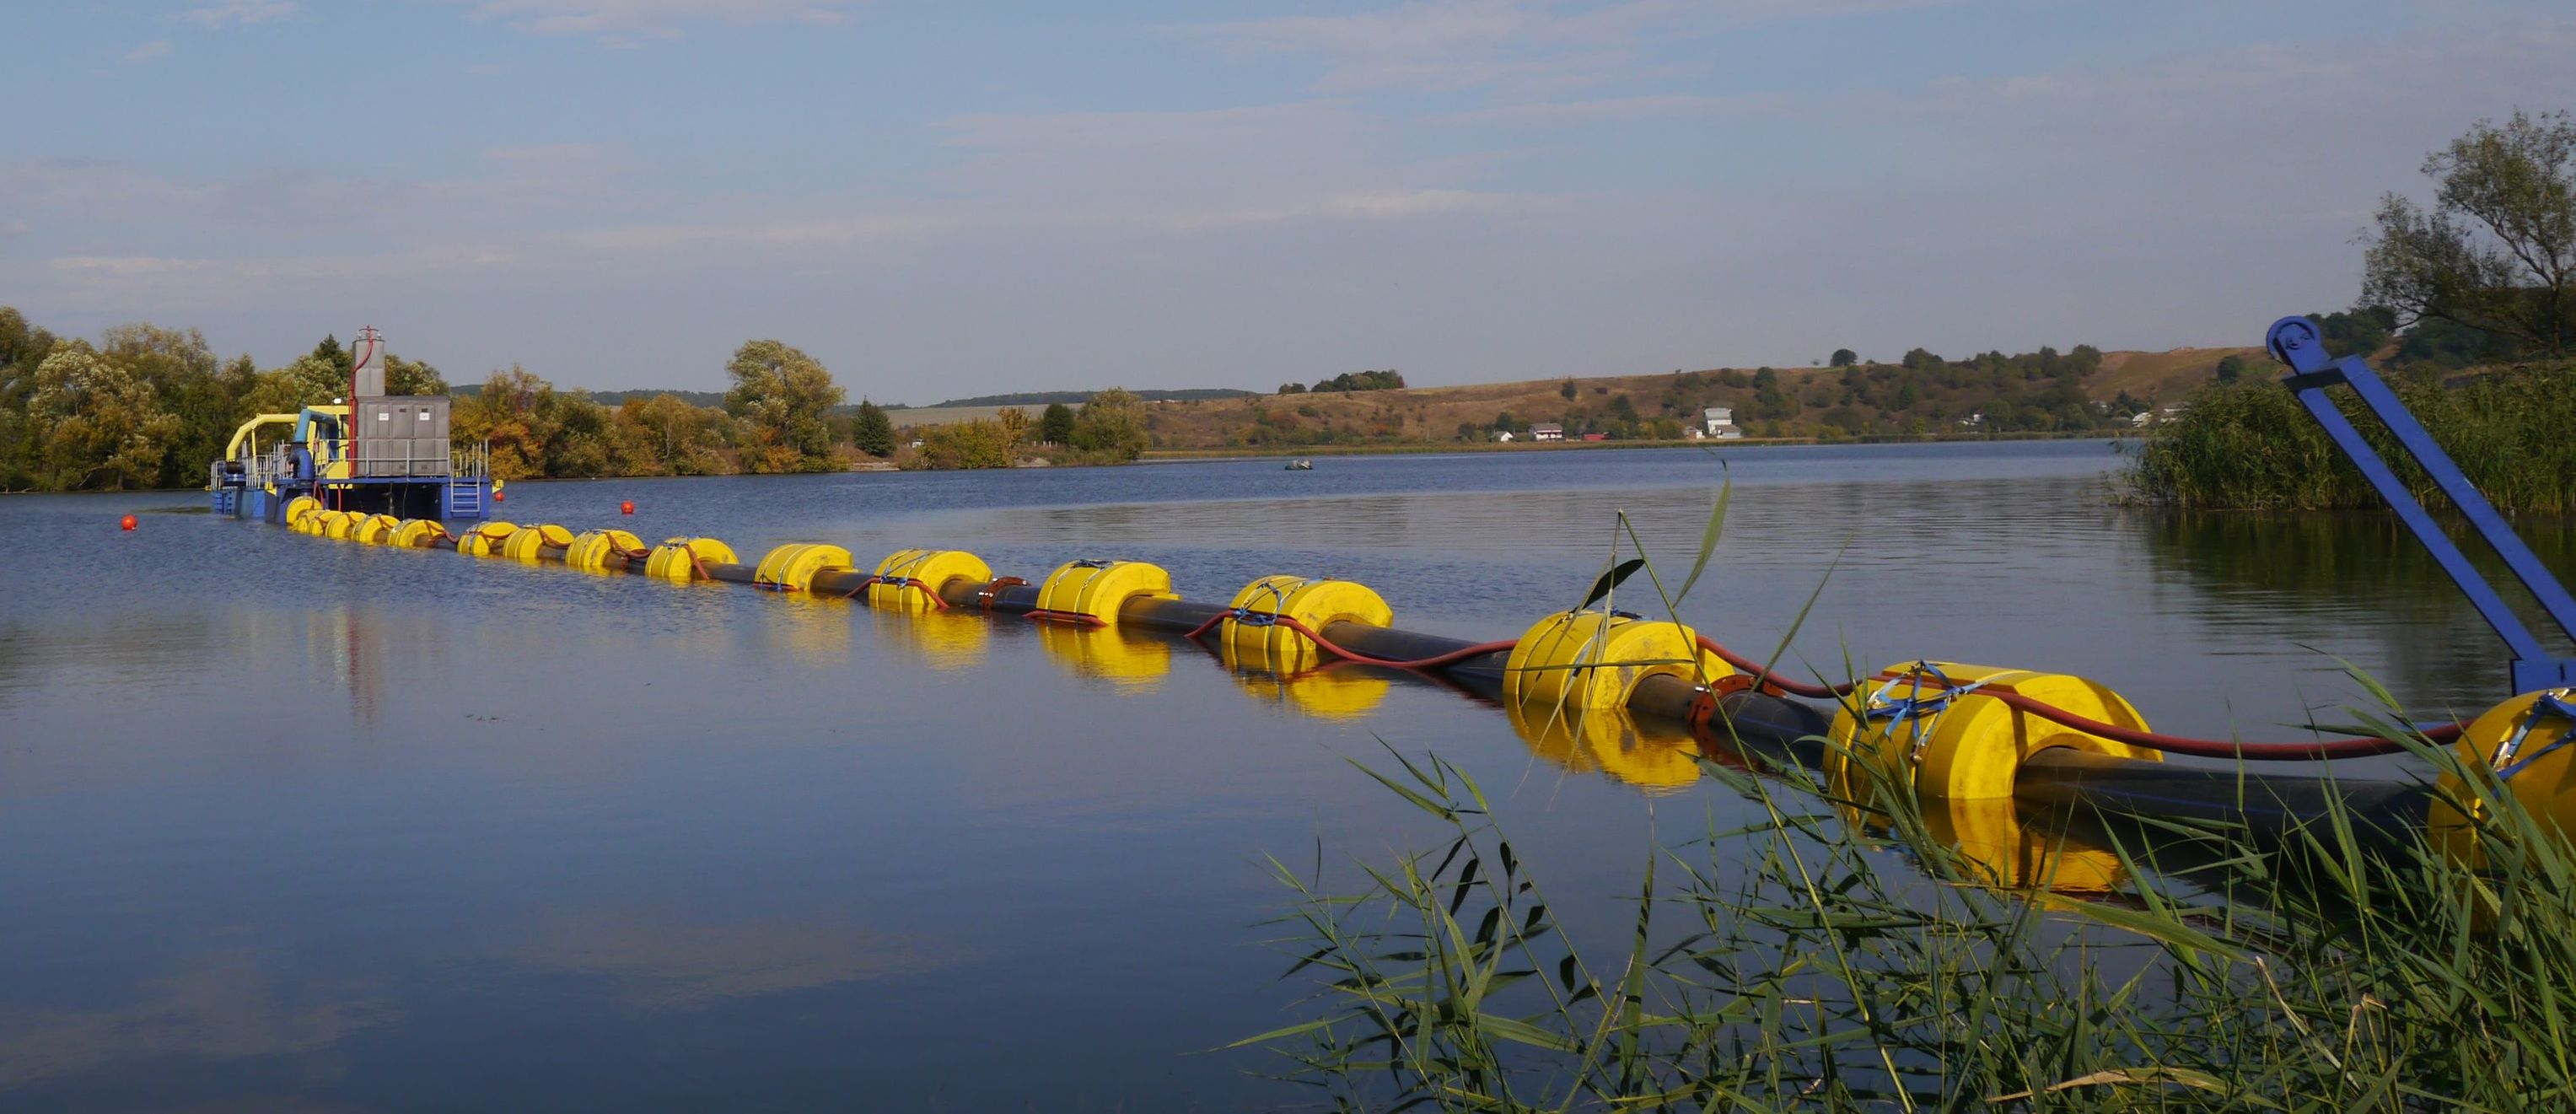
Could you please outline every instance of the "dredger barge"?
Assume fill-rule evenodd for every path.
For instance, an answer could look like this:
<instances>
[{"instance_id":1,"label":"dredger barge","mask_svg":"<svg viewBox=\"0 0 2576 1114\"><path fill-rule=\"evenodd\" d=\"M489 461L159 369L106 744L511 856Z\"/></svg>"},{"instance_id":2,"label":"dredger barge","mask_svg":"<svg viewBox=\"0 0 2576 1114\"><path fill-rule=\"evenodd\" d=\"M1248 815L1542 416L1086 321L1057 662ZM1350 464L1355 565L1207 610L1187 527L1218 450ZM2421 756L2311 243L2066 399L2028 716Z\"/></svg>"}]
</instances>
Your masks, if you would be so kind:
<instances>
[{"instance_id":1,"label":"dredger barge","mask_svg":"<svg viewBox=\"0 0 2576 1114\"><path fill-rule=\"evenodd\" d=\"M2576 638L2576 603L2360 358L2329 359L2313 322L2287 317L2267 337L2270 352L2293 371L2284 382L2440 563L2511 651L2511 697L2472 721L2274 743L2190 738L2155 732L2132 704L2101 682L2065 674L1923 660L1840 685L1793 678L1688 626L1612 609L1607 600L1622 573L1607 574L1583 607L1542 617L1512 640L1473 642L1401 630L1379 594L1351 581L1282 575L1256 579L1224 603L1179 598L1165 569L1141 561L1070 560L1036 580L998 574L976 555L958 550L900 549L863 570L847 549L825 544L784 544L749 562L716 538L674 537L650 544L629 531L480 520L488 479L455 474L401 477L422 490L434 479L444 516L408 515L404 484L368 483L366 452L330 445L317 460L356 465L346 473L299 466L314 447L308 423L278 450L294 477L233 510L315 536L685 582L706 581L853 600L877 609L1013 615L1064 627L1075 637L1149 631L1210 647L1234 669L1289 677L1332 666L1422 675L1500 703L1519 727L1616 732L1623 715L1685 726L1721 762L1755 753L1821 770L1837 796L1856 801L1890 789L1910 793L1930 827L2006 884L2105 889L2117 868L2070 853L2065 837L2027 819L2081 804L2112 815L2213 817L2256 824L2295 823L2337 806L2400 828L2421 828L2472 855L2480 794L2502 790L2563 829L2576 806L2576 662L2550 655L2326 392L2348 386L2561 629ZM2315 765L2439 746L2454 747L2467 768L2494 771L2484 785L2340 778ZM375 420L361 394L359 427Z\"/></svg>"}]
</instances>

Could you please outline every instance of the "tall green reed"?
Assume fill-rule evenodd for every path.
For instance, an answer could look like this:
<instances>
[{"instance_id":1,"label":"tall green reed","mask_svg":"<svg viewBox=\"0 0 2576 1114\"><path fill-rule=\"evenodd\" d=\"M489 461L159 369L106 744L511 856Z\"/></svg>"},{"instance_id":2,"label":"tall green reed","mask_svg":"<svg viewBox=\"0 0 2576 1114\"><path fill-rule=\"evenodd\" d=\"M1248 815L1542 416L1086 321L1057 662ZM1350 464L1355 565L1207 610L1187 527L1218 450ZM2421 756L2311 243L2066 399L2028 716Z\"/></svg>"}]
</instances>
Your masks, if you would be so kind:
<instances>
[{"instance_id":1,"label":"tall green reed","mask_svg":"<svg viewBox=\"0 0 2576 1114\"><path fill-rule=\"evenodd\" d=\"M2373 508L2381 501L2288 392L2274 381L2208 385L2193 392L2178 419L2155 429L2125 478L2128 497L2155 504L2212 509L2301 510ZM2497 369L2450 388L2429 374L2397 376L2391 386L2490 501L2507 513L2568 514L2576 507L2576 400L2576 365L2532 365ZM2337 403L2422 502L2443 505L2440 494L2347 389L2333 390Z\"/></svg>"},{"instance_id":2,"label":"tall green reed","mask_svg":"<svg viewBox=\"0 0 2576 1114\"><path fill-rule=\"evenodd\" d=\"M1936 835L1911 791L1862 761L1869 784L1830 787L1778 749L1712 741L1702 771L1756 820L1642 848L1641 884L1618 940L1582 939L1569 930L1468 773L1435 756L1362 771L1430 817L1442 834L1432 849L1356 865L1365 884L1345 893L1326 887L1322 842L1307 872L1270 860L1293 899L1279 942L1312 992L1305 1021L1237 1041L1284 1057L1282 1076L1337 1109L1546 1110L1599 1109L2559 1109L2576 1105L2576 855L2555 825L2526 811L2490 769L2422 739L2385 689L2354 673L2376 704L2354 729L2401 742L2417 759L2433 800L2464 819L2448 844L2426 838L2425 814L2364 813L2335 792L2285 826L2097 816L2059 818L2052 855L2068 854L2079 826L2120 862L2122 880L2107 893L2058 894L2046 869L2024 888L2002 888L1987 865ZM1669 614L1678 611L1622 515L1632 566L1616 547L1584 604L1601 603L1641 568ZM1727 499L1722 491L1684 593L1719 540Z\"/></svg>"}]
</instances>

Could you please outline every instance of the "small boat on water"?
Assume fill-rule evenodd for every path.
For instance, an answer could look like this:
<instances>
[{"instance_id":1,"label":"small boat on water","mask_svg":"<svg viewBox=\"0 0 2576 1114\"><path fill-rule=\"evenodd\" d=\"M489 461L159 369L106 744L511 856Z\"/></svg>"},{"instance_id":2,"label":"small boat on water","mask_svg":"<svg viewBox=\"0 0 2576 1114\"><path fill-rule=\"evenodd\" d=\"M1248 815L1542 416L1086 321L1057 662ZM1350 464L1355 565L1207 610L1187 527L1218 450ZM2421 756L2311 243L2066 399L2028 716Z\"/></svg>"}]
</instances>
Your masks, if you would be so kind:
<instances>
[{"instance_id":1,"label":"small boat on water","mask_svg":"<svg viewBox=\"0 0 2576 1114\"><path fill-rule=\"evenodd\" d=\"M1288 462L1285 466L1285 470L1298 471L1308 471L1313 469L1313 461L1305 459L1298 459Z\"/></svg>"}]
</instances>

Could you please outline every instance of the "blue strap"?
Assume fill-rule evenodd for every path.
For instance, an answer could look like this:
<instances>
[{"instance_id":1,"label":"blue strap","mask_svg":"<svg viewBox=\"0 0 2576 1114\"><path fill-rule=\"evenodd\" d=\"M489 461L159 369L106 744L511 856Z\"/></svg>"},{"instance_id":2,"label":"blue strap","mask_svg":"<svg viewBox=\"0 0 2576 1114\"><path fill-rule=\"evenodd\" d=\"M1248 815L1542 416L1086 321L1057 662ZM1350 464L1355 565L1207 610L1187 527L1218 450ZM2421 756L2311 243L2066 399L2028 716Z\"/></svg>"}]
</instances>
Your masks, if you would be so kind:
<instances>
[{"instance_id":1,"label":"blue strap","mask_svg":"<svg viewBox=\"0 0 2576 1114\"><path fill-rule=\"evenodd\" d=\"M1870 698L1864 713L1866 719L1889 721L1886 729L1891 732L1900 727L1907 728L1909 747L1907 758L1910 763L1918 761L1934 721L1959 698L1973 692L1985 684L1983 680L1962 686L1953 686L1945 673L1929 661L1918 661L1901 676L1888 680ZM1937 689L1926 696L1924 682L1927 675L1938 683ZM1907 686L1904 696L1896 694L1899 685Z\"/></svg>"},{"instance_id":2,"label":"blue strap","mask_svg":"<svg viewBox=\"0 0 2576 1114\"><path fill-rule=\"evenodd\" d=\"M2498 770L2499 779L2508 780L2541 758L2576 741L2576 707L2561 697L2560 692L2543 693L2532 705L2523 721L2498 749L2497 757L2510 762ZM2534 728L2544 716L2555 716L2569 721L2570 727L2555 740L2529 755L2517 760L2513 757Z\"/></svg>"}]
</instances>

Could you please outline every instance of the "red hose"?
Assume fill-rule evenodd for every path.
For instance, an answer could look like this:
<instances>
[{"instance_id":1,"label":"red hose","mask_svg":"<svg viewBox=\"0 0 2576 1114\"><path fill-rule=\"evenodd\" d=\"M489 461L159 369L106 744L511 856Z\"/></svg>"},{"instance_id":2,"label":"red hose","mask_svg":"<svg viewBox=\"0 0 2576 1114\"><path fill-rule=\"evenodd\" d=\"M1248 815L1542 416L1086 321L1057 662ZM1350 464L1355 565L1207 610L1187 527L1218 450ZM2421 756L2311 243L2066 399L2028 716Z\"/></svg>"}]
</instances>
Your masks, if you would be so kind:
<instances>
[{"instance_id":1,"label":"red hose","mask_svg":"<svg viewBox=\"0 0 2576 1114\"><path fill-rule=\"evenodd\" d=\"M1700 646L1751 677L1757 683L1787 693L1813 699L1834 699L1844 696L1861 687L1862 682L1856 681L1840 686L1831 686L1805 683L1784 677L1741 655L1701 634L1697 639Z\"/></svg>"},{"instance_id":2,"label":"red hose","mask_svg":"<svg viewBox=\"0 0 2576 1114\"><path fill-rule=\"evenodd\" d=\"M2016 709L2092 735L2158 751L2200 757L2254 760L2325 760L2398 754L2408 749L2399 741L2375 737L2325 742L2275 743L2246 743L2179 736L2126 728L2096 720L2007 689L1989 688L1980 691ZM1844 698L1866 683L1858 681L1839 686L1809 684L1785 679L1704 636L1699 636L1699 645L1765 684L1791 694L1816 699ZM2461 725L2453 724L2423 731L2425 739L2443 744L2459 737Z\"/></svg>"}]
</instances>

